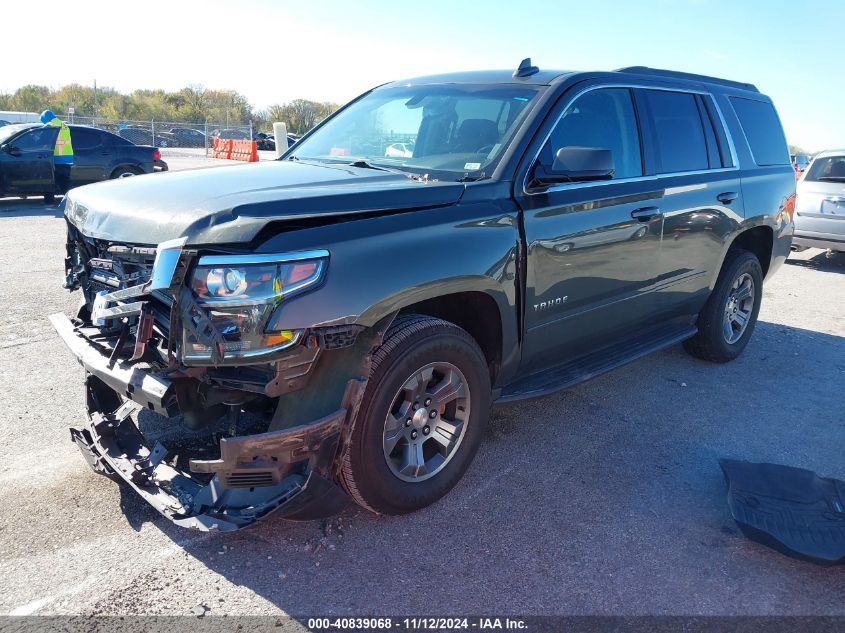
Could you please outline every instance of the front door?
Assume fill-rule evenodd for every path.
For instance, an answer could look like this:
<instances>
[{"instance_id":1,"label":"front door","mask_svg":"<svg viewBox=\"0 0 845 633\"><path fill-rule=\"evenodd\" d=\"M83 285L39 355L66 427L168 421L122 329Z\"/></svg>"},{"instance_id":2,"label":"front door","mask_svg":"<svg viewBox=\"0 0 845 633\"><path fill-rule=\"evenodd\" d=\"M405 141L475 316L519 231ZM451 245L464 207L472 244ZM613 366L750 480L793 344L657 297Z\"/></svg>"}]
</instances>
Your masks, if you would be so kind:
<instances>
[{"instance_id":1,"label":"front door","mask_svg":"<svg viewBox=\"0 0 845 633\"><path fill-rule=\"evenodd\" d=\"M4 147L4 151L0 157L4 179L3 189L5 193L24 194L45 194L54 192L53 157L57 128L53 127L32 128L10 140Z\"/></svg>"},{"instance_id":2,"label":"front door","mask_svg":"<svg viewBox=\"0 0 845 633\"><path fill-rule=\"evenodd\" d=\"M527 246L527 283L522 371L535 371L566 361L642 328L649 321L658 268L663 220L659 207L662 192L654 179L645 179L639 128L632 91L626 88L597 88L584 93L565 109L537 158L549 162L557 149L570 146L611 149L615 168L613 180L559 184L542 188L527 187L517 198L524 211L524 223Z\"/></svg>"}]
</instances>

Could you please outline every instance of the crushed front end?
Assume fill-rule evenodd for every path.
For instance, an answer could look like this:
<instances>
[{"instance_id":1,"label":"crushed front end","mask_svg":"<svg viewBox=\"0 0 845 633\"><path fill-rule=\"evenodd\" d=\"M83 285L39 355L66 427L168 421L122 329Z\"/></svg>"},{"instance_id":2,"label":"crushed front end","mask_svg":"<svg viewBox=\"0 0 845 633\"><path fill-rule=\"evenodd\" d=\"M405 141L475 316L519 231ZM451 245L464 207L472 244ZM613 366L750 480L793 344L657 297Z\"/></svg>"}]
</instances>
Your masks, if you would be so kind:
<instances>
[{"instance_id":1,"label":"crushed front end","mask_svg":"<svg viewBox=\"0 0 845 633\"><path fill-rule=\"evenodd\" d=\"M84 368L88 420L70 434L94 471L124 480L163 515L180 525L203 530L236 530L269 515L302 520L332 516L350 501L336 481L335 460L344 434L356 412L366 380L370 352L378 343L382 329L345 325L294 330L278 329L279 313L285 302L318 288L326 275L329 255L325 250L268 255L208 253L186 247L184 238L150 246L119 243L86 237L69 221L65 288L82 290L84 301L75 319L57 313L50 318L60 336Z\"/></svg>"}]
</instances>

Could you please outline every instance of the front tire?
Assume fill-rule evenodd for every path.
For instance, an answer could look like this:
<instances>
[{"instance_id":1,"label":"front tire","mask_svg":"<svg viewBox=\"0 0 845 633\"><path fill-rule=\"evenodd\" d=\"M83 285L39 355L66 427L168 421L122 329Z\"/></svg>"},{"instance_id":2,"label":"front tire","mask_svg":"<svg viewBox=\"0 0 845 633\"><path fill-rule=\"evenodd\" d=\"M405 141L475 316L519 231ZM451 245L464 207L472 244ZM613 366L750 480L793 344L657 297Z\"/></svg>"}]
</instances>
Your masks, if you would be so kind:
<instances>
[{"instance_id":1,"label":"front tire","mask_svg":"<svg viewBox=\"0 0 845 633\"><path fill-rule=\"evenodd\" d=\"M692 355L707 361L721 363L731 361L740 355L748 343L755 327L762 298L762 269L756 255L744 250L735 249L729 251L715 286L697 320L698 334L684 342L685 350Z\"/></svg>"},{"instance_id":2,"label":"front tire","mask_svg":"<svg viewBox=\"0 0 845 633\"><path fill-rule=\"evenodd\" d=\"M341 483L358 504L376 513L394 515L410 513L434 503L450 491L468 468L481 442L490 410L491 396L490 376L485 358L477 343L466 331L451 323L428 316L412 315L399 318L390 328L381 347L373 355L372 370L348 443L341 457Z\"/></svg>"}]
</instances>

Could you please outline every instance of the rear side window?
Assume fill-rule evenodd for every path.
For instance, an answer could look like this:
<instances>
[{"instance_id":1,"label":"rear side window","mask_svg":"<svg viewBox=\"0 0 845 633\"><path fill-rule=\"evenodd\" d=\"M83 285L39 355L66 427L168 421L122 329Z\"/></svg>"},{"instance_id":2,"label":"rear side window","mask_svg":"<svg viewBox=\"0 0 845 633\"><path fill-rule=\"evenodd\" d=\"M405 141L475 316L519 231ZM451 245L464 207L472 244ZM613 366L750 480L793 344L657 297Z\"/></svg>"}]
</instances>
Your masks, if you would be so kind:
<instances>
[{"instance_id":1,"label":"rear side window","mask_svg":"<svg viewBox=\"0 0 845 633\"><path fill-rule=\"evenodd\" d=\"M760 166L779 165L790 165L790 160L785 137L778 117L772 103L737 97L729 97L748 142L755 163Z\"/></svg>"},{"instance_id":2,"label":"rear side window","mask_svg":"<svg viewBox=\"0 0 845 633\"><path fill-rule=\"evenodd\" d=\"M75 150L85 150L97 148L102 144L102 134L98 131L93 129L82 127L76 127L71 129L71 138L72 144Z\"/></svg>"},{"instance_id":3,"label":"rear side window","mask_svg":"<svg viewBox=\"0 0 845 633\"><path fill-rule=\"evenodd\" d=\"M607 88L589 91L574 101L566 110L554 128L540 155L543 164L552 164L555 151L568 146L596 147L612 150L616 179L640 176L643 174L638 126L630 90L617 88Z\"/></svg>"},{"instance_id":4,"label":"rear side window","mask_svg":"<svg viewBox=\"0 0 845 633\"><path fill-rule=\"evenodd\" d=\"M668 173L705 170L709 168L708 146L705 137L705 131L695 94L666 91L644 90L651 116L653 132L661 173Z\"/></svg>"}]
</instances>

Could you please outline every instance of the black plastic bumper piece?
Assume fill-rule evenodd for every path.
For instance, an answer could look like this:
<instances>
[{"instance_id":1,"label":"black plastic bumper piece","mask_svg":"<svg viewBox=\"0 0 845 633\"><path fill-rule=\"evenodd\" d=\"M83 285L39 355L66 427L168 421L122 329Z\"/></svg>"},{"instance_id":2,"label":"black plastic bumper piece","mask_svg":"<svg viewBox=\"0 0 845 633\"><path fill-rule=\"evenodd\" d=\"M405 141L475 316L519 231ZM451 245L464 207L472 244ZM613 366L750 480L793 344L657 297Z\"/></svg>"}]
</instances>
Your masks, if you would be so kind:
<instances>
[{"instance_id":1,"label":"black plastic bumper piece","mask_svg":"<svg viewBox=\"0 0 845 633\"><path fill-rule=\"evenodd\" d=\"M845 563L845 481L820 477L809 470L767 463L754 463L724 459L720 463L728 484L728 502L731 513L745 536L790 556L825 565Z\"/></svg>"},{"instance_id":2,"label":"black plastic bumper piece","mask_svg":"<svg viewBox=\"0 0 845 633\"><path fill-rule=\"evenodd\" d=\"M145 369L117 360L113 363L75 328L66 315L58 313L49 317L56 331L73 354L88 373L94 375L116 392L146 408L168 417L178 413L176 399L172 382Z\"/></svg>"},{"instance_id":3,"label":"black plastic bumper piece","mask_svg":"<svg viewBox=\"0 0 845 633\"><path fill-rule=\"evenodd\" d=\"M57 331L87 372L86 380L88 419L84 425L70 429L71 438L94 471L123 480L160 513L178 525L203 531L230 531L240 529L270 515L296 520L311 520L335 515L350 503L350 497L333 481L332 470L343 426L347 419L348 405L360 392L360 384L351 380L340 409L330 415L307 424L264 433L224 438L220 442L220 458L215 460L190 460L190 472L166 461L168 448L157 442L151 447L129 415L140 406L170 417L179 411L171 382L150 370L120 362L110 363L108 357L72 325L65 315L52 315L51 319Z\"/></svg>"},{"instance_id":4,"label":"black plastic bumper piece","mask_svg":"<svg viewBox=\"0 0 845 633\"><path fill-rule=\"evenodd\" d=\"M109 402L108 387L97 378L88 376L89 421L86 425L71 429L71 437L91 467L98 473L122 479L161 514L178 525L202 531L231 531L245 527L272 514L292 520L311 520L335 515L350 503L349 497L329 476L346 412L345 408L312 424L280 431L230 438L220 441L237 445L237 459L214 460L214 477L202 477L182 470L164 461L168 449L158 443L151 449L131 418L89 410L91 402ZM274 472L277 477L264 480L231 480L233 476L259 477Z\"/></svg>"}]
</instances>

